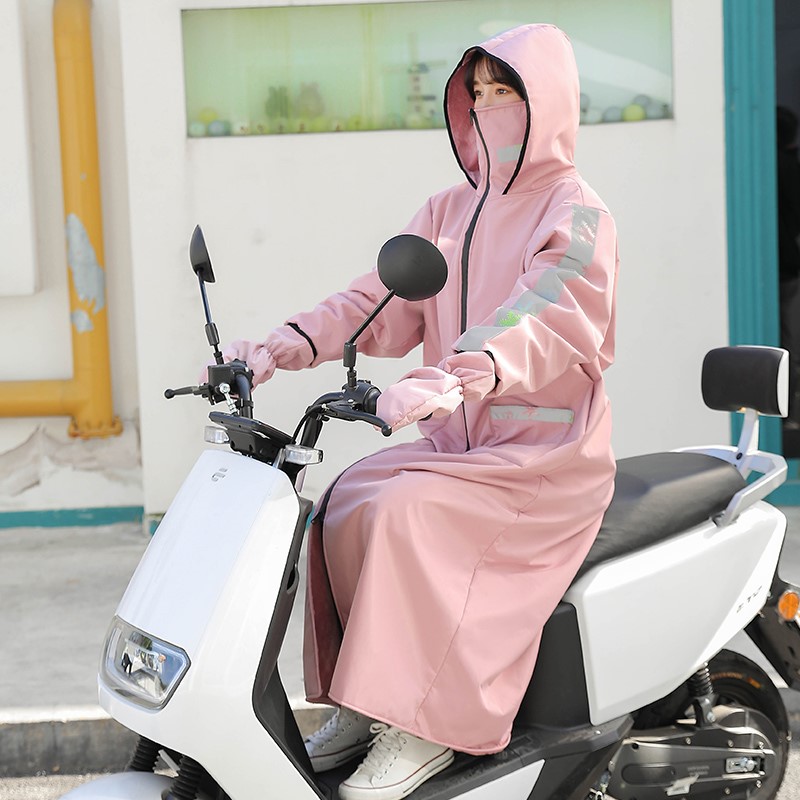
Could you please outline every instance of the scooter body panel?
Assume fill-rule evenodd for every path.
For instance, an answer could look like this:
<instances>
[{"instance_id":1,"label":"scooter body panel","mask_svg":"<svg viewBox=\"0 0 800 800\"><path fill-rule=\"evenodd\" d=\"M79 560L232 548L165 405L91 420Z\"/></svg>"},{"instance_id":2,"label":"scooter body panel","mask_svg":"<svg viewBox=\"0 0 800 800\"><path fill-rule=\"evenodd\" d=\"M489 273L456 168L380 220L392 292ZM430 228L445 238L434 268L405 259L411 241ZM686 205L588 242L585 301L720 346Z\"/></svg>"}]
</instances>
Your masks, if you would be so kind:
<instances>
[{"instance_id":1,"label":"scooter body panel","mask_svg":"<svg viewBox=\"0 0 800 800\"><path fill-rule=\"evenodd\" d=\"M276 603L283 588L284 574L299 515L300 502L286 474L254 460L224 451L204 451L169 509L119 605L117 615L130 624L187 651L191 665L167 704L160 710L147 710L99 681L99 701L109 714L127 727L160 744L186 754L200 762L234 800L263 798L266 781L277 796L289 796L296 800L319 797L256 718L253 703L253 687ZM269 776L263 773L263 764L270 764Z\"/></svg>"},{"instance_id":2,"label":"scooter body panel","mask_svg":"<svg viewBox=\"0 0 800 800\"><path fill-rule=\"evenodd\" d=\"M133 576L117 608L117 615L132 625L183 648L191 658L204 637L213 616L228 613L220 605L233 576L241 567L240 562L254 542L261 547L273 544L264 551L259 583L261 588L281 580L286 550L281 548L280 535L293 532L299 505L295 492L285 474L255 460L227 451L206 450L202 453L168 509Z\"/></svg>"},{"instance_id":3,"label":"scooter body panel","mask_svg":"<svg viewBox=\"0 0 800 800\"><path fill-rule=\"evenodd\" d=\"M576 607L584 661L591 721L594 725L633 711L668 694L713 656L759 612L767 598L785 535L786 520L782 512L761 501L742 513L733 524L720 528L709 521L681 535L629 555L600 564L573 583L564 599Z\"/></svg>"}]
</instances>

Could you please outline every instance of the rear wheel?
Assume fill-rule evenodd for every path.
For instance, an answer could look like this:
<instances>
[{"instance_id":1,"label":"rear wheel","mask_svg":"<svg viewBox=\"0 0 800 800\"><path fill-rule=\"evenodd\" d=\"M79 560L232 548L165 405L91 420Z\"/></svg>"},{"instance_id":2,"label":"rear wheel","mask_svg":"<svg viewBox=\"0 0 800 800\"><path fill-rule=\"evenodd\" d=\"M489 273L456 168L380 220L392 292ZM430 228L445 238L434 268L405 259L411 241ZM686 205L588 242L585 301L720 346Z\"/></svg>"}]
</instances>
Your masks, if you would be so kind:
<instances>
[{"instance_id":1,"label":"rear wheel","mask_svg":"<svg viewBox=\"0 0 800 800\"><path fill-rule=\"evenodd\" d=\"M763 731L770 738L769 745L776 753L775 767L763 782L761 788L748 796L762 800L769 800L777 795L787 768L791 736L786 708L780 693L768 675L751 660L735 652L722 650L708 665L718 704L749 708L764 714L774 727L774 732Z\"/></svg>"},{"instance_id":2,"label":"rear wheel","mask_svg":"<svg viewBox=\"0 0 800 800\"><path fill-rule=\"evenodd\" d=\"M766 740L766 749L774 751L775 758L767 775L756 785L750 784L746 791L736 792L730 796L745 797L749 800L770 800L776 797L786 771L791 737L786 709L780 693L768 675L753 661L735 652L723 650L709 662L709 670L717 705L751 710L762 716L760 723L754 714L752 722ZM685 685L665 698L642 709L637 715L631 736L634 740L639 732L643 736L646 731L674 725L681 720L693 719L695 714L688 689ZM624 799L610 789L608 793Z\"/></svg>"}]
</instances>

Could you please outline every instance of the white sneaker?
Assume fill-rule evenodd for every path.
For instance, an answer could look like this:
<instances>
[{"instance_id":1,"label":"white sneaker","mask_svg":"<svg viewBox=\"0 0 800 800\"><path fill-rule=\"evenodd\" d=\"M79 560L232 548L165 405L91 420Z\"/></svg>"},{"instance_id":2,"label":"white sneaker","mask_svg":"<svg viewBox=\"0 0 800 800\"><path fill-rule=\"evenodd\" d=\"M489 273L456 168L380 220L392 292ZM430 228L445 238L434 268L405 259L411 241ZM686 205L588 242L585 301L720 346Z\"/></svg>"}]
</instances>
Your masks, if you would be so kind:
<instances>
[{"instance_id":1,"label":"white sneaker","mask_svg":"<svg viewBox=\"0 0 800 800\"><path fill-rule=\"evenodd\" d=\"M319 730L307 737L304 741L313 768L316 773L323 772L339 766L367 751L374 735L370 728L374 720L342 706L336 711L328 722Z\"/></svg>"},{"instance_id":2,"label":"white sneaker","mask_svg":"<svg viewBox=\"0 0 800 800\"><path fill-rule=\"evenodd\" d=\"M394 727L377 722L371 729L377 735L365 759L353 774L339 786L339 800L398 800L410 794L424 782L449 766L454 761L454 753L452 749L419 738Z\"/></svg>"}]
</instances>

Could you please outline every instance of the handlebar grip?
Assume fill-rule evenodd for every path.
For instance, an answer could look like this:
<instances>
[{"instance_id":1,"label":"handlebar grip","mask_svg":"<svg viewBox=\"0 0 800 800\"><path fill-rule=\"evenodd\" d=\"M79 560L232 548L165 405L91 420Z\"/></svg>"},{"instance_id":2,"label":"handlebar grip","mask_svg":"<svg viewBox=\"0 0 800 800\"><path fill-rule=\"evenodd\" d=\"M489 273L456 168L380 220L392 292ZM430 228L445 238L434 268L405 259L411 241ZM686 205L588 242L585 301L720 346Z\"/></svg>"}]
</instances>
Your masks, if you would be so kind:
<instances>
[{"instance_id":1,"label":"handlebar grip","mask_svg":"<svg viewBox=\"0 0 800 800\"><path fill-rule=\"evenodd\" d=\"M370 385L367 389L362 402L362 406L365 412L373 415L377 415L377 402L382 392L377 387Z\"/></svg>"},{"instance_id":2,"label":"handlebar grip","mask_svg":"<svg viewBox=\"0 0 800 800\"><path fill-rule=\"evenodd\" d=\"M172 399L173 397L181 395L196 394L202 387L190 386L174 389L167 389L163 392L166 399Z\"/></svg>"}]
</instances>

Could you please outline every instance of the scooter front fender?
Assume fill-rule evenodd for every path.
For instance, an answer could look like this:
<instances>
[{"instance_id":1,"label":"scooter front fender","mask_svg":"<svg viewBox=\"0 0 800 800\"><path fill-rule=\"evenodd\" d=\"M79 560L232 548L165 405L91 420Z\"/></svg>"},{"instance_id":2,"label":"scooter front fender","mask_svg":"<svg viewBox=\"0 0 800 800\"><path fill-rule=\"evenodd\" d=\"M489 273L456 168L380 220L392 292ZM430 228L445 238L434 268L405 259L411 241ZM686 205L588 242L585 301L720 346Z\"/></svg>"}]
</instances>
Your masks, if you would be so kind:
<instances>
[{"instance_id":1,"label":"scooter front fender","mask_svg":"<svg viewBox=\"0 0 800 800\"><path fill-rule=\"evenodd\" d=\"M62 796L61 800L161 800L162 794L170 787L172 780L168 777L147 772L126 772L107 775L81 785Z\"/></svg>"}]
</instances>

